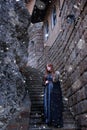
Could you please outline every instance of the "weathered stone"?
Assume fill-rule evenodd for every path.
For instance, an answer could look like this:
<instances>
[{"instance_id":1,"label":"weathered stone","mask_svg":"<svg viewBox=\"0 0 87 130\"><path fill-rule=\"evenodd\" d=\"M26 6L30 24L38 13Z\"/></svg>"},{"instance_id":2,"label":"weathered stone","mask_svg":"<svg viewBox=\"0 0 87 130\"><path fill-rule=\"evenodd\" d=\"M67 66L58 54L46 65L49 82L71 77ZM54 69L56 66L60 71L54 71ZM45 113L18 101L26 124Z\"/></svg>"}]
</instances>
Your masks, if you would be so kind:
<instances>
[{"instance_id":1,"label":"weathered stone","mask_svg":"<svg viewBox=\"0 0 87 130\"><path fill-rule=\"evenodd\" d=\"M82 110L82 114L84 111L84 114L87 110L87 100L86 99L82 101L81 104Z\"/></svg>"},{"instance_id":2,"label":"weathered stone","mask_svg":"<svg viewBox=\"0 0 87 130\"><path fill-rule=\"evenodd\" d=\"M87 130L87 128L85 127L83 127L82 130Z\"/></svg>"},{"instance_id":3,"label":"weathered stone","mask_svg":"<svg viewBox=\"0 0 87 130\"><path fill-rule=\"evenodd\" d=\"M78 102L82 100L86 99L85 88L84 86L83 88L78 91L77 94L77 100Z\"/></svg>"},{"instance_id":4,"label":"weathered stone","mask_svg":"<svg viewBox=\"0 0 87 130\"><path fill-rule=\"evenodd\" d=\"M86 128L87 126L87 114L82 114L77 116L76 117L79 122L80 122L80 126L82 126Z\"/></svg>"},{"instance_id":5,"label":"weathered stone","mask_svg":"<svg viewBox=\"0 0 87 130\"><path fill-rule=\"evenodd\" d=\"M27 10L23 1L5 0L6 1L0 0L0 40L0 105L4 109L0 110L1 114L4 110L4 114L0 117L0 120L4 119L5 116L7 118L6 123L6 125L11 118L14 113L14 116L20 106L22 97L23 97L24 91L24 87L25 85L23 81L24 81L24 78L22 74L20 73L19 68L20 67L26 62L27 62L27 50L29 38L28 35L28 29L30 22L30 16ZM1 129L6 129L2 126L3 128ZM4 120L3 124L5 122ZM6 126L5 124L4 126Z\"/></svg>"},{"instance_id":6,"label":"weathered stone","mask_svg":"<svg viewBox=\"0 0 87 130\"><path fill-rule=\"evenodd\" d=\"M28 46L28 65L35 68L38 68L38 60L43 53L44 46L43 41L43 32L42 27L43 23L38 23L34 24L32 26L32 23L28 30L30 39Z\"/></svg>"}]
</instances>

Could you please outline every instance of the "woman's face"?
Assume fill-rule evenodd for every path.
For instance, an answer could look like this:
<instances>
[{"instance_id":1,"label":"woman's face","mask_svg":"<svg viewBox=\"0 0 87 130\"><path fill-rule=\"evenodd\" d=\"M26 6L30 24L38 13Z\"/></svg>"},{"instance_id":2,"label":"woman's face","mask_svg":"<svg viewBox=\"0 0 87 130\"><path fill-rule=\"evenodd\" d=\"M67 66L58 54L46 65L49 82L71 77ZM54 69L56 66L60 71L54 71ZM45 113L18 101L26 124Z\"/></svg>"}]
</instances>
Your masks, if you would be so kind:
<instances>
[{"instance_id":1,"label":"woman's face","mask_svg":"<svg viewBox=\"0 0 87 130\"><path fill-rule=\"evenodd\" d=\"M50 71L51 71L51 67L47 66L47 70Z\"/></svg>"}]
</instances>

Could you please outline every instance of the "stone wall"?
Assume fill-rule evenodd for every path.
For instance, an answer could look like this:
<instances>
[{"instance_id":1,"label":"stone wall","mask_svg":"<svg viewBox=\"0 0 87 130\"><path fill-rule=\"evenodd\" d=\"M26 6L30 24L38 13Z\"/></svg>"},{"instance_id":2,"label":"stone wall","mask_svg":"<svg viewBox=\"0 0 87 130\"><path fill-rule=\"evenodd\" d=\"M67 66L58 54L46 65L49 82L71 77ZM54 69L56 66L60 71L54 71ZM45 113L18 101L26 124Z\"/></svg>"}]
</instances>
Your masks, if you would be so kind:
<instances>
[{"instance_id":1,"label":"stone wall","mask_svg":"<svg viewBox=\"0 0 87 130\"><path fill-rule=\"evenodd\" d=\"M62 82L62 87L63 93L66 98L68 98L68 101L70 109L78 124L82 130L86 130L87 126L87 83L87 12L87 1L85 0L84 1L78 0L71 0L69 1L65 0L61 8L60 14L61 20L61 31L58 36L51 48L49 49L48 54L49 58L49 62L53 63L55 70L59 70L61 74ZM43 58L44 56L41 57L39 61L39 69L44 70L43 62ZM75 17L75 21L73 21L66 16L70 16L68 15L73 14Z\"/></svg>"},{"instance_id":2,"label":"stone wall","mask_svg":"<svg viewBox=\"0 0 87 130\"><path fill-rule=\"evenodd\" d=\"M59 0L54 0L56 1L52 1L51 5L49 6L47 11L46 14L45 18L44 19L44 23L48 21L49 28L48 37L46 40L46 35L45 32L46 34L45 30L45 26L43 26L44 38L44 47L48 46L52 46L52 45L57 37L59 33L61 30L61 18L59 16L60 4ZM53 13L52 15L54 5L56 9L56 21L57 21L54 27L53 23L53 19L52 21Z\"/></svg>"},{"instance_id":3,"label":"stone wall","mask_svg":"<svg viewBox=\"0 0 87 130\"><path fill-rule=\"evenodd\" d=\"M31 25L28 30L29 34L29 37L30 41L29 39L28 50L28 65L32 67L37 68L38 66L38 62L37 62L40 57L43 53L44 48L43 39L43 33L42 29L43 23L40 22L40 23L31 24Z\"/></svg>"},{"instance_id":4,"label":"stone wall","mask_svg":"<svg viewBox=\"0 0 87 130\"><path fill-rule=\"evenodd\" d=\"M22 99L24 92L25 81L25 77L20 73L20 67L22 67L27 61L27 53L28 43L29 41L27 28L29 27L30 21L30 17L25 5L22 0L18 1L14 0L0 0L0 41L0 129L4 130L6 126L11 119L14 114L15 117L15 113L20 110L21 99Z\"/></svg>"}]
</instances>

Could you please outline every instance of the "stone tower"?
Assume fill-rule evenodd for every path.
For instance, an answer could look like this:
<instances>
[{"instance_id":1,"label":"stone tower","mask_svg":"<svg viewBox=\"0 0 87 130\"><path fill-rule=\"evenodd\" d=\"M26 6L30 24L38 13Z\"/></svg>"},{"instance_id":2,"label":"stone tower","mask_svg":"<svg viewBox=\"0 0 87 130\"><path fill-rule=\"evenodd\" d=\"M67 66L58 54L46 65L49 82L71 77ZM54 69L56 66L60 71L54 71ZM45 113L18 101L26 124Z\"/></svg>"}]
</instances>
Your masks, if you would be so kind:
<instances>
[{"instance_id":1,"label":"stone tower","mask_svg":"<svg viewBox=\"0 0 87 130\"><path fill-rule=\"evenodd\" d=\"M42 28L43 24L41 21L40 23L32 24L31 25L29 28L29 39L31 40L29 40L28 55L28 65L33 67L36 68L37 68L37 62L40 57L43 53L44 46L43 41L43 33Z\"/></svg>"}]
</instances>

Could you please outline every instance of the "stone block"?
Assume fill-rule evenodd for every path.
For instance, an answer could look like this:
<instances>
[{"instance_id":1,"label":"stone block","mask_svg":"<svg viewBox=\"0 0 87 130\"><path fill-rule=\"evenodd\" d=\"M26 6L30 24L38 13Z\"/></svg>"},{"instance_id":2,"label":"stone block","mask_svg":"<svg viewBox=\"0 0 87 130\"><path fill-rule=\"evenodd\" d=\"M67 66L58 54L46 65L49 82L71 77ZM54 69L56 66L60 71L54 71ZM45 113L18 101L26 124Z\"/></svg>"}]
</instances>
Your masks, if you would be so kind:
<instances>
[{"instance_id":1,"label":"stone block","mask_svg":"<svg viewBox=\"0 0 87 130\"><path fill-rule=\"evenodd\" d=\"M80 74L84 74L83 73L87 68L87 57L81 62L79 68L80 66Z\"/></svg>"},{"instance_id":2,"label":"stone block","mask_svg":"<svg viewBox=\"0 0 87 130\"><path fill-rule=\"evenodd\" d=\"M87 114L86 113L84 114L81 116L80 115L81 122L81 126L83 126L87 127Z\"/></svg>"},{"instance_id":3,"label":"stone block","mask_svg":"<svg viewBox=\"0 0 87 130\"><path fill-rule=\"evenodd\" d=\"M82 109L81 111L82 113L87 111L87 100L86 99L82 101L80 105Z\"/></svg>"},{"instance_id":4,"label":"stone block","mask_svg":"<svg viewBox=\"0 0 87 130\"><path fill-rule=\"evenodd\" d=\"M85 87L81 88L77 93L77 100L78 102L84 99L86 99L85 88Z\"/></svg>"},{"instance_id":5,"label":"stone block","mask_svg":"<svg viewBox=\"0 0 87 130\"><path fill-rule=\"evenodd\" d=\"M69 100L68 102L70 107L72 107L73 103L73 97L71 96L70 95Z\"/></svg>"},{"instance_id":6,"label":"stone block","mask_svg":"<svg viewBox=\"0 0 87 130\"><path fill-rule=\"evenodd\" d=\"M77 115L76 117L79 122L80 126L86 128L87 128L87 114L85 113L83 114Z\"/></svg>"},{"instance_id":7,"label":"stone block","mask_svg":"<svg viewBox=\"0 0 87 130\"><path fill-rule=\"evenodd\" d=\"M86 32L87 25L85 25L85 29L84 36L85 41L87 44L87 30ZM87 17L87 16L86 15L86 17ZM87 21L87 18L86 19ZM86 21L85 20L85 22L86 22Z\"/></svg>"},{"instance_id":8,"label":"stone block","mask_svg":"<svg viewBox=\"0 0 87 130\"><path fill-rule=\"evenodd\" d=\"M82 83L80 79L77 79L72 86L72 89L73 93L80 89L82 85Z\"/></svg>"},{"instance_id":9,"label":"stone block","mask_svg":"<svg viewBox=\"0 0 87 130\"><path fill-rule=\"evenodd\" d=\"M73 97L73 105L78 103L77 98L77 93L78 92L74 93L72 97Z\"/></svg>"},{"instance_id":10,"label":"stone block","mask_svg":"<svg viewBox=\"0 0 87 130\"><path fill-rule=\"evenodd\" d=\"M82 83L82 85L86 85L87 83L87 72L84 72L82 76L81 75L80 79Z\"/></svg>"},{"instance_id":11,"label":"stone block","mask_svg":"<svg viewBox=\"0 0 87 130\"><path fill-rule=\"evenodd\" d=\"M77 104L76 104L71 107L75 117L77 114L78 109L77 108Z\"/></svg>"}]
</instances>

